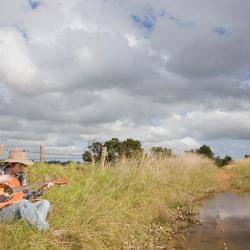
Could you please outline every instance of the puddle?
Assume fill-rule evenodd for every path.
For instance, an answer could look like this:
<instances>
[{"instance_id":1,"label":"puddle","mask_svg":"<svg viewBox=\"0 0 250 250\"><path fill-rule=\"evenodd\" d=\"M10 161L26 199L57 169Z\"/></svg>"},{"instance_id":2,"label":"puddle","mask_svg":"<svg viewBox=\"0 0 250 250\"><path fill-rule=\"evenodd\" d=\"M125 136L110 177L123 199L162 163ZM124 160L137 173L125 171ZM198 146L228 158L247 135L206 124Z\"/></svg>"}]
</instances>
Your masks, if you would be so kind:
<instances>
[{"instance_id":1,"label":"puddle","mask_svg":"<svg viewBox=\"0 0 250 250\"><path fill-rule=\"evenodd\" d=\"M176 248L195 250L231 249L236 250L241 250L250 249L250 195L246 195L231 193L220 193L208 200L200 210L200 215L201 225L191 225L186 232L186 242L181 246Z\"/></svg>"}]
</instances>

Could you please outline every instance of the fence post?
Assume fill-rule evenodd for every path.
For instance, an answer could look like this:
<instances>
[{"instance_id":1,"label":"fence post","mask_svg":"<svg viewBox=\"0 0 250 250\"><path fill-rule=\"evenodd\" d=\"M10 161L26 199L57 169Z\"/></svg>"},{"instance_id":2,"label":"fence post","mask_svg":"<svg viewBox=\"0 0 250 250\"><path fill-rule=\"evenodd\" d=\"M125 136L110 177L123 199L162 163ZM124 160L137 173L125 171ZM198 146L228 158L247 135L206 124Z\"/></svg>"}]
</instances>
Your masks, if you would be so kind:
<instances>
[{"instance_id":1,"label":"fence post","mask_svg":"<svg viewBox=\"0 0 250 250\"><path fill-rule=\"evenodd\" d=\"M0 145L0 155L3 155L4 150L4 146L2 145Z\"/></svg>"},{"instance_id":2,"label":"fence post","mask_svg":"<svg viewBox=\"0 0 250 250\"><path fill-rule=\"evenodd\" d=\"M126 161L126 157L124 153L121 155L121 164L124 165L125 165Z\"/></svg>"},{"instance_id":3,"label":"fence post","mask_svg":"<svg viewBox=\"0 0 250 250\"><path fill-rule=\"evenodd\" d=\"M42 145L40 145L40 162L44 162L44 158L45 160L44 155L44 146Z\"/></svg>"},{"instance_id":4,"label":"fence post","mask_svg":"<svg viewBox=\"0 0 250 250\"><path fill-rule=\"evenodd\" d=\"M91 156L91 160L93 167L95 165L95 161L93 152L92 151L90 152Z\"/></svg>"},{"instance_id":5,"label":"fence post","mask_svg":"<svg viewBox=\"0 0 250 250\"><path fill-rule=\"evenodd\" d=\"M100 165L101 169L105 169L105 162L107 154L107 147L103 147L102 150L101 158L100 163Z\"/></svg>"}]
</instances>

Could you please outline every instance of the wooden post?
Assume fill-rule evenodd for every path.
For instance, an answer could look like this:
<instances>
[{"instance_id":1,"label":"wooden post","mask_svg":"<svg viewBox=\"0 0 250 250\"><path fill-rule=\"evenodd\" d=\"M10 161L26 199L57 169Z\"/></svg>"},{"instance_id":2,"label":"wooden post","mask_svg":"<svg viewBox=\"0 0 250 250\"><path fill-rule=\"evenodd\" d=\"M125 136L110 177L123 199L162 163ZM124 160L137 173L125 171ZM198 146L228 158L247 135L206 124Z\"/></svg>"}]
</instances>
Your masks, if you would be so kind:
<instances>
[{"instance_id":1,"label":"wooden post","mask_svg":"<svg viewBox=\"0 0 250 250\"><path fill-rule=\"evenodd\" d=\"M45 160L44 155L44 146L42 145L40 145L40 162L44 162L44 158Z\"/></svg>"},{"instance_id":2,"label":"wooden post","mask_svg":"<svg viewBox=\"0 0 250 250\"><path fill-rule=\"evenodd\" d=\"M3 155L4 150L4 146L2 145L0 145L0 155Z\"/></svg>"},{"instance_id":3,"label":"wooden post","mask_svg":"<svg viewBox=\"0 0 250 250\"><path fill-rule=\"evenodd\" d=\"M95 165L95 161L93 152L91 151L90 155L91 153L91 160L93 167Z\"/></svg>"},{"instance_id":4,"label":"wooden post","mask_svg":"<svg viewBox=\"0 0 250 250\"><path fill-rule=\"evenodd\" d=\"M121 157L121 164L124 165L125 165L126 161L126 157L125 154L122 154Z\"/></svg>"},{"instance_id":5,"label":"wooden post","mask_svg":"<svg viewBox=\"0 0 250 250\"><path fill-rule=\"evenodd\" d=\"M105 169L105 161L107 154L107 147L103 147L102 150L101 158L100 163L100 165L101 169Z\"/></svg>"}]
</instances>

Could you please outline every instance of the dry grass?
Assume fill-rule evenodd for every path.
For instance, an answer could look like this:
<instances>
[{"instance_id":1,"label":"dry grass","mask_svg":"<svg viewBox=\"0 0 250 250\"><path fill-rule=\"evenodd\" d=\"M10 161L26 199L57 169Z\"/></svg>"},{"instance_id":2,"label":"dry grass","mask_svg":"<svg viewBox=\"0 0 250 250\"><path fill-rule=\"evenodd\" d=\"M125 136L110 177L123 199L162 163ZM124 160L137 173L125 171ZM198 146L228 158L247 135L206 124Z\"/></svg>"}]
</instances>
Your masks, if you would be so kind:
<instances>
[{"instance_id":1,"label":"dry grass","mask_svg":"<svg viewBox=\"0 0 250 250\"><path fill-rule=\"evenodd\" d=\"M30 181L36 181L42 177L55 176L66 176L69 184L65 187L56 187L44 193L44 198L51 201L53 209L49 215L48 220L51 226L51 231L39 232L34 228L27 227L25 221L16 221L11 224L0 224L0 239L2 249L121 249L133 249L136 245L138 249L149 249L161 235L167 236L170 229L175 220L175 216L182 208L192 212L195 208L194 201L205 194L208 190L216 187L215 173L216 168L211 161L196 155L187 155L177 157L161 159L147 159L142 162L136 159L123 163L117 163L106 171L100 171L99 166L94 167L83 165L78 166L74 165L65 166L38 164L29 169L28 174ZM152 241L152 229L157 236ZM61 231L56 237L56 229Z\"/></svg>"},{"instance_id":2,"label":"dry grass","mask_svg":"<svg viewBox=\"0 0 250 250\"><path fill-rule=\"evenodd\" d=\"M232 184L234 188L239 189L242 191L250 191L250 159L244 159L242 160L236 161L232 164L227 167L226 169L231 172L234 173L235 176L231 179Z\"/></svg>"}]
</instances>

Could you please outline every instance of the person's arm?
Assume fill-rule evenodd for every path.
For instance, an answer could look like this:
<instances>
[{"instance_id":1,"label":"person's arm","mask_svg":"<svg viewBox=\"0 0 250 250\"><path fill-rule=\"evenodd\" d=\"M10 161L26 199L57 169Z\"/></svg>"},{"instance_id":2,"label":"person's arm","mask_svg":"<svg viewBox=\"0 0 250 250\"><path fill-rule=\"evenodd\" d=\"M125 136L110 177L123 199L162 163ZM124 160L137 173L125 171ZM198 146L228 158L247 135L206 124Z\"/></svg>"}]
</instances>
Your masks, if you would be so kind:
<instances>
[{"instance_id":1,"label":"person's arm","mask_svg":"<svg viewBox=\"0 0 250 250\"><path fill-rule=\"evenodd\" d=\"M28 199L32 198L36 198L42 195L42 191L32 190L26 190L22 193L24 193L24 197L23 198L28 200ZM23 186L27 185L27 181L25 177L25 175L20 175L19 174L18 179L20 183L22 187Z\"/></svg>"},{"instance_id":2,"label":"person's arm","mask_svg":"<svg viewBox=\"0 0 250 250\"><path fill-rule=\"evenodd\" d=\"M31 198L36 198L42 195L44 193L40 190L41 191L34 190L32 191L24 191L24 199L28 199L27 200Z\"/></svg>"},{"instance_id":3,"label":"person's arm","mask_svg":"<svg viewBox=\"0 0 250 250\"><path fill-rule=\"evenodd\" d=\"M9 184L11 179L10 176L6 175L0 175L0 184L7 184L8 185Z\"/></svg>"}]
</instances>

